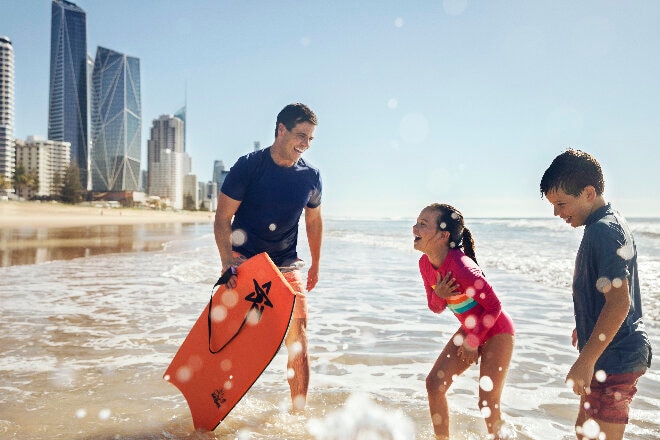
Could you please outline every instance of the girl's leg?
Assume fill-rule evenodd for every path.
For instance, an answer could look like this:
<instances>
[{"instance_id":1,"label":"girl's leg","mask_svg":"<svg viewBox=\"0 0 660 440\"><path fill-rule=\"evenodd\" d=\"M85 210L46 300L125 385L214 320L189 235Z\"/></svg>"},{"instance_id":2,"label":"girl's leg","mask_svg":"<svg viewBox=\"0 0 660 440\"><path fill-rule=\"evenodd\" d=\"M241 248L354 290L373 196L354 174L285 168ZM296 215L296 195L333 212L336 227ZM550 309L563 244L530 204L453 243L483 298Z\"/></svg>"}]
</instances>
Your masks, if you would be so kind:
<instances>
[{"instance_id":1,"label":"girl's leg","mask_svg":"<svg viewBox=\"0 0 660 440\"><path fill-rule=\"evenodd\" d=\"M480 373L479 406L484 417L487 425L488 432L495 435L495 439L498 439L498 431L502 424L501 417L501 406L500 401L514 345L514 337L509 334L497 334L486 341L481 348L481 366Z\"/></svg>"},{"instance_id":2,"label":"girl's leg","mask_svg":"<svg viewBox=\"0 0 660 440\"><path fill-rule=\"evenodd\" d=\"M434 364L426 379L426 385L432 421L435 434L438 439L449 439L449 410L446 397L446 393L453 381L454 376L458 376L470 366L458 358L457 353L459 347L454 342L454 337L458 334L463 334L460 329L448 342ZM458 338L462 341L464 338Z\"/></svg>"}]
</instances>

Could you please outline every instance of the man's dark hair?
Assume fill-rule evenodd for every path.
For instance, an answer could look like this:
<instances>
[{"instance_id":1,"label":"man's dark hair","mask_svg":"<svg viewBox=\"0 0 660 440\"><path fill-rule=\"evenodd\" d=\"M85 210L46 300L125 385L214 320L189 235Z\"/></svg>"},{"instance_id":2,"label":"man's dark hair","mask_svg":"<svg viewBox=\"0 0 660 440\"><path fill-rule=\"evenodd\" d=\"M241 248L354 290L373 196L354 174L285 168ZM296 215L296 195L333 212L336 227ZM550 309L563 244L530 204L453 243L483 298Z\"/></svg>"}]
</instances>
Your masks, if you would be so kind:
<instances>
[{"instance_id":1,"label":"man's dark hair","mask_svg":"<svg viewBox=\"0 0 660 440\"><path fill-rule=\"evenodd\" d=\"M540 187L541 197L554 190L561 189L567 194L577 197L581 194L585 187L590 186L594 187L597 195L602 195L604 191L604 180L602 171L598 161L588 153L570 148L563 153L557 156L543 175L541 180Z\"/></svg>"},{"instance_id":2,"label":"man's dark hair","mask_svg":"<svg viewBox=\"0 0 660 440\"><path fill-rule=\"evenodd\" d=\"M314 125L318 125L317 118L312 110L304 104L300 103L294 103L288 105L281 110L277 117L275 131L275 137L277 137L279 124L282 123L290 131L299 123L308 122Z\"/></svg>"}]
</instances>

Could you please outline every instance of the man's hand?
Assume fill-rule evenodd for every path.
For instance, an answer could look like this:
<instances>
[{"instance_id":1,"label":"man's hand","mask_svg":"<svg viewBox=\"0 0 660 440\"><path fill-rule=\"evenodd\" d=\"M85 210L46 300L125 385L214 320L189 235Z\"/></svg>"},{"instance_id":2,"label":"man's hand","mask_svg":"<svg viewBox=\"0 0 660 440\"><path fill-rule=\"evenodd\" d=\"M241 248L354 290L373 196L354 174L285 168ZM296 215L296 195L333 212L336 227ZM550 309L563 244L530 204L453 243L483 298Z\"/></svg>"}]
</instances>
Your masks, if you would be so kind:
<instances>
[{"instance_id":1,"label":"man's hand","mask_svg":"<svg viewBox=\"0 0 660 440\"><path fill-rule=\"evenodd\" d=\"M306 287L307 291L311 291L316 285L318 281L319 277L319 271L318 266L312 265L309 270L307 276L307 283Z\"/></svg>"}]
</instances>

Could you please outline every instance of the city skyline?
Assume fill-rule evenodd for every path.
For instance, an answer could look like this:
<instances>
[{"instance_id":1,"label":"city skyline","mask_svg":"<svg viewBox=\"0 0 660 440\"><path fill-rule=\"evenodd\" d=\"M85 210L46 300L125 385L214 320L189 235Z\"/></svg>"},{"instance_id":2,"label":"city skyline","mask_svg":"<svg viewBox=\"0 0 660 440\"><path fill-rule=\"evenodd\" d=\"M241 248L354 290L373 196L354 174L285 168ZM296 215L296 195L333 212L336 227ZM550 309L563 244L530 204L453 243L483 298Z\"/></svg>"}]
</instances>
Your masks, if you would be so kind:
<instances>
[{"instance_id":1,"label":"city skyline","mask_svg":"<svg viewBox=\"0 0 660 440\"><path fill-rule=\"evenodd\" d=\"M200 181L210 181L215 160L222 160L229 168L239 156L250 151L255 140L266 146L272 143L275 115L286 103L304 101L319 115L314 145L304 156L321 170L324 184L324 212L330 216L413 218L425 205L436 201L452 203L468 217L552 216L551 206L539 196L538 181L553 158L567 147L577 147L594 154L604 167L606 182L605 197L627 216L660 216L659 142L658 138L660 89L655 78L660 75L660 32L654 18L660 16L660 2L635 0L623 7L617 2L602 1L476 2L461 0L363 3L348 1L341 4L280 2L276 4L194 0L185 4L168 0L137 2L80 0L75 3L87 13L88 52L102 45L141 59L144 119L148 121L186 105L187 148ZM44 133L50 0L3 3L0 32L13 40L16 59L16 137ZM143 164L148 134L142 124Z\"/></svg>"}]
</instances>

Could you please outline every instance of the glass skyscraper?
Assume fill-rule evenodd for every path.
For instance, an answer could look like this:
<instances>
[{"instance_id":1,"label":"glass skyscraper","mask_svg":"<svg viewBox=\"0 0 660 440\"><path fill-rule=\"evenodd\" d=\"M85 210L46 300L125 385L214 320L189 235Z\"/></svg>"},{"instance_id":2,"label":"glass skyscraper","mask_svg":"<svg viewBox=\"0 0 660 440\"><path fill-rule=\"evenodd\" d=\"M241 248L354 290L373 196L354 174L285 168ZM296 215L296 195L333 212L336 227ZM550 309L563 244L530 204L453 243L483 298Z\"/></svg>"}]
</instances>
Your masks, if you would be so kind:
<instances>
[{"instance_id":1,"label":"glass skyscraper","mask_svg":"<svg viewBox=\"0 0 660 440\"><path fill-rule=\"evenodd\" d=\"M0 36L0 174L6 182L10 182L13 176L15 168L14 123L14 53L12 44L9 38L4 36Z\"/></svg>"},{"instance_id":2,"label":"glass skyscraper","mask_svg":"<svg viewBox=\"0 0 660 440\"><path fill-rule=\"evenodd\" d=\"M91 141L92 148L91 161L92 191L139 191L141 148L141 103L139 59L102 47L98 47L92 73Z\"/></svg>"},{"instance_id":3,"label":"glass skyscraper","mask_svg":"<svg viewBox=\"0 0 660 440\"><path fill-rule=\"evenodd\" d=\"M69 142L71 146L71 161L79 167L83 188L88 189L89 175L88 120L86 13L75 4L65 0L52 0L50 75L49 104L48 138L52 140Z\"/></svg>"}]
</instances>

